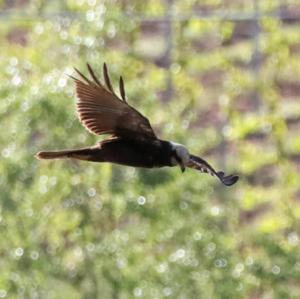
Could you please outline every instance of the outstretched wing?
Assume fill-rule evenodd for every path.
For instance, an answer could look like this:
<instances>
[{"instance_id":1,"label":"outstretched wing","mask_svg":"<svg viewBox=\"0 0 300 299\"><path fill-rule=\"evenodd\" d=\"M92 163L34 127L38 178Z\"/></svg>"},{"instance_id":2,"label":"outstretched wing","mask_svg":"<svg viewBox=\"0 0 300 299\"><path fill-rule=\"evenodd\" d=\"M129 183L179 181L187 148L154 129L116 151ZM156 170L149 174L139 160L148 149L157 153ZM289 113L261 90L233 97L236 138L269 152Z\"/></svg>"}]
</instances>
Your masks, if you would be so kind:
<instances>
[{"instance_id":1,"label":"outstretched wing","mask_svg":"<svg viewBox=\"0 0 300 299\"><path fill-rule=\"evenodd\" d=\"M198 170L203 173L207 173L212 175L218 177L223 184L227 186L230 186L234 184L238 181L239 177L236 175L231 175L225 176L225 173L221 171L218 172L214 170L212 166L211 166L204 160L199 157L190 154L190 158L189 163L187 166L194 169Z\"/></svg>"},{"instance_id":2,"label":"outstretched wing","mask_svg":"<svg viewBox=\"0 0 300 299\"><path fill-rule=\"evenodd\" d=\"M120 77L119 87L121 98L115 94L110 81L106 64L103 67L103 74L106 87L99 81L89 64L87 64L88 70L92 79L88 78L75 68L75 70L80 77L79 79L69 76L75 81L76 87L76 93L78 98L77 107L77 112L80 120L86 129L92 133L99 135L104 134L111 134L115 136L126 138L145 138L156 139L155 133L151 127L149 120L126 102L126 99L124 85L122 77Z\"/></svg>"}]
</instances>

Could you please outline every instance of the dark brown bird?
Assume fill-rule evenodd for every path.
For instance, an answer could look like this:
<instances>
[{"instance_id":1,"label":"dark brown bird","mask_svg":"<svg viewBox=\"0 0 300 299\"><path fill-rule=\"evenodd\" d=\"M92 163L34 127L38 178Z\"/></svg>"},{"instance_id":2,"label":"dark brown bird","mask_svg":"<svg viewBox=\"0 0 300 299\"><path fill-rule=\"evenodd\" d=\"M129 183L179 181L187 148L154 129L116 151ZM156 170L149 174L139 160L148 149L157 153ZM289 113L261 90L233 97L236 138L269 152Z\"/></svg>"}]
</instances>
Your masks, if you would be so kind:
<instances>
[{"instance_id":1,"label":"dark brown bird","mask_svg":"<svg viewBox=\"0 0 300 299\"><path fill-rule=\"evenodd\" d=\"M222 171L217 172L205 161L199 157L190 154L184 145L173 142L161 140L157 138L147 118L127 103L125 93L124 84L121 76L119 82L120 96L117 95L113 89L105 63L103 67L103 74L105 85L99 81L89 64L87 64L91 79L82 74L79 70L75 69L80 79L70 76L75 82L78 101L76 107L79 119L85 128L90 132L97 135L110 134L110 137L94 146L80 149L53 151L41 151L36 154L37 159L47 159L70 158L74 159L98 162L107 162L136 167L153 168L153 167L174 166L179 165L183 173L186 167L193 168L201 172L210 174L217 177L224 185L229 186L237 182L239 177L235 175L230 175L226 176Z\"/></svg>"}]
</instances>

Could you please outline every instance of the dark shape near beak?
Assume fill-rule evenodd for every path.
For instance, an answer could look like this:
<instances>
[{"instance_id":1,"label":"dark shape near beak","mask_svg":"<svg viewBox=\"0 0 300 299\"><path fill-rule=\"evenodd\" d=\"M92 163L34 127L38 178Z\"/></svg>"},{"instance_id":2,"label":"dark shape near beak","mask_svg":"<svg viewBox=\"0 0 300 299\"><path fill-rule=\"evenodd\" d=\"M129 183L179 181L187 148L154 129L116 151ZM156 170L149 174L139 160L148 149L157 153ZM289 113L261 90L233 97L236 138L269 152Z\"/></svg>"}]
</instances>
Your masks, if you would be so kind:
<instances>
[{"instance_id":1,"label":"dark shape near beak","mask_svg":"<svg viewBox=\"0 0 300 299\"><path fill-rule=\"evenodd\" d=\"M184 173L186 168L185 167L183 163L181 161L180 166L182 173Z\"/></svg>"},{"instance_id":2,"label":"dark shape near beak","mask_svg":"<svg viewBox=\"0 0 300 299\"><path fill-rule=\"evenodd\" d=\"M182 160L178 157L176 156L178 155L175 155L175 159L176 159L181 169L181 170L183 174L185 170L186 169L184 164Z\"/></svg>"}]
</instances>

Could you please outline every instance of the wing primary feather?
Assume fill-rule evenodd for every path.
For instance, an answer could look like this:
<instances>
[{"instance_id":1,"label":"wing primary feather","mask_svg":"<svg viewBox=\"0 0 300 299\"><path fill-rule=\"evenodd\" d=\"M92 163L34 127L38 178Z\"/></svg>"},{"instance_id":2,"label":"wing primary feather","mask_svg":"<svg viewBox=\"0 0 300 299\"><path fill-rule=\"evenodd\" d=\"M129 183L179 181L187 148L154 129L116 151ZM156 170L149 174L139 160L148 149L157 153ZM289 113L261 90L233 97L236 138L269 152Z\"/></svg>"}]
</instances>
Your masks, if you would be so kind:
<instances>
[{"instance_id":1,"label":"wing primary feather","mask_svg":"<svg viewBox=\"0 0 300 299\"><path fill-rule=\"evenodd\" d=\"M101 83L100 82L96 76L93 70L89 64L90 63L87 63L87 67L90 74L96 84L100 87L102 87Z\"/></svg>"},{"instance_id":2,"label":"wing primary feather","mask_svg":"<svg viewBox=\"0 0 300 299\"><path fill-rule=\"evenodd\" d=\"M103 66L103 74L105 82L106 85L109 90L114 94L115 94L113 88L109 77L108 70L106 63L104 63Z\"/></svg>"},{"instance_id":3,"label":"wing primary feather","mask_svg":"<svg viewBox=\"0 0 300 299\"><path fill-rule=\"evenodd\" d=\"M93 83L84 75L76 68L73 69L77 72L77 73L83 80L89 84ZM77 81L79 81L78 78Z\"/></svg>"},{"instance_id":4,"label":"wing primary feather","mask_svg":"<svg viewBox=\"0 0 300 299\"><path fill-rule=\"evenodd\" d=\"M122 76L120 76L119 85L119 86L121 97L125 103L126 102L128 101L126 101L126 97L124 83Z\"/></svg>"},{"instance_id":5,"label":"wing primary feather","mask_svg":"<svg viewBox=\"0 0 300 299\"><path fill-rule=\"evenodd\" d=\"M67 76L76 82L80 81L79 80L79 79L71 75L67 74L66 73Z\"/></svg>"}]
</instances>

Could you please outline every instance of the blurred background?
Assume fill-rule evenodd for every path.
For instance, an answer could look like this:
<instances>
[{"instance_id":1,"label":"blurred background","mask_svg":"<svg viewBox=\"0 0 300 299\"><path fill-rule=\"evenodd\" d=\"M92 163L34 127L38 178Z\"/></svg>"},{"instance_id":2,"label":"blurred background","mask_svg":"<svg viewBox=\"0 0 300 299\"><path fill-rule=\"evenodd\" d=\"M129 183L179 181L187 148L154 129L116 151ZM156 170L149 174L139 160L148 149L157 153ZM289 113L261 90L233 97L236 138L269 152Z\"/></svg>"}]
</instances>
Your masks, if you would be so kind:
<instances>
[{"instance_id":1,"label":"blurred background","mask_svg":"<svg viewBox=\"0 0 300 299\"><path fill-rule=\"evenodd\" d=\"M18 0L1 0L0 5L0 118L1 122L0 145L0 267L0 298L99 298L110 299L143 298L245 298L251 299L280 298L300 298L300 178L300 0L146 0L70 0L66 1ZM74 74L72 66L87 74L85 62L90 62L100 76L103 62L108 63L112 80L116 86L119 75L123 75L129 103L149 117L157 134L164 139L183 143L194 153L210 161L217 169L240 174L241 180L230 188L223 187L215 178L188 169L183 176L179 168L147 170L112 165L69 161L38 161L33 157L38 150L76 148L94 144L102 138L87 133L77 119L75 112L74 84L65 74Z\"/></svg>"}]
</instances>

